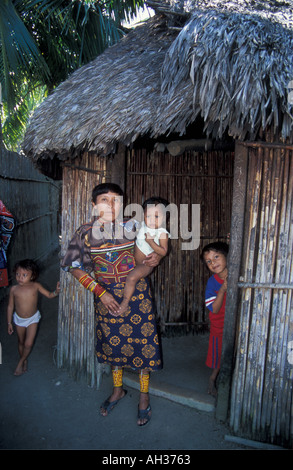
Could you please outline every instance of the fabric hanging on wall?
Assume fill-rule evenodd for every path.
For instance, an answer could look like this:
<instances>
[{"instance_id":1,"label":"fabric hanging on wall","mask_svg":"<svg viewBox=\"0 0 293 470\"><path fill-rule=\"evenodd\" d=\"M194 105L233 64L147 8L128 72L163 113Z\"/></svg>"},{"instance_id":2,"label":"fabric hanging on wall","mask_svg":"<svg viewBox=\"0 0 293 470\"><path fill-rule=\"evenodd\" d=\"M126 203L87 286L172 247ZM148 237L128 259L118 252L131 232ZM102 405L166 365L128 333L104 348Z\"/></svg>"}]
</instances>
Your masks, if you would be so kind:
<instances>
[{"instance_id":1,"label":"fabric hanging on wall","mask_svg":"<svg viewBox=\"0 0 293 470\"><path fill-rule=\"evenodd\" d=\"M13 215L7 209L2 201L0 199L0 287L7 287L8 285L7 257L6 252L7 254L7 249L11 239L15 224Z\"/></svg>"}]
</instances>

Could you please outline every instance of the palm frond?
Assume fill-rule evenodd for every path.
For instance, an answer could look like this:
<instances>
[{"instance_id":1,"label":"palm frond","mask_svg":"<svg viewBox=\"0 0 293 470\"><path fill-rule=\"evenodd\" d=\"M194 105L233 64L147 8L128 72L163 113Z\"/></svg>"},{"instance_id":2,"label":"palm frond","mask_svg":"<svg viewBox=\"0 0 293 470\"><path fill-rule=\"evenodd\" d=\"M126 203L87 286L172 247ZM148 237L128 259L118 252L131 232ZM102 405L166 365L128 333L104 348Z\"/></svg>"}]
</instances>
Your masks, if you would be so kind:
<instances>
[{"instance_id":1,"label":"palm frond","mask_svg":"<svg viewBox=\"0 0 293 470\"><path fill-rule=\"evenodd\" d=\"M79 67L93 60L109 46L115 44L126 33L121 27L122 20L136 13L136 5L144 4L142 0L112 0L108 1L84 0L1 0L0 5L0 79L3 89L3 97L4 107L7 113L20 113L19 100L18 91L24 82L32 89L38 84L45 85L50 92ZM5 114L8 121L19 125L24 120L15 118L11 115Z\"/></svg>"},{"instance_id":2,"label":"palm frond","mask_svg":"<svg viewBox=\"0 0 293 470\"><path fill-rule=\"evenodd\" d=\"M37 86L33 89L30 89L27 83L24 80L21 88L18 92L18 100L13 113L9 113L6 107L6 103L4 101L2 110L1 121L4 123L2 127L2 134L4 142L9 142L10 149L14 151L19 151L19 144L23 138L28 120L37 106L42 102L47 95L47 88L42 86Z\"/></svg>"},{"instance_id":3,"label":"palm frond","mask_svg":"<svg viewBox=\"0 0 293 470\"><path fill-rule=\"evenodd\" d=\"M9 110L13 109L16 97L12 80L16 81L20 70L22 75L27 74L43 80L49 78L49 69L37 45L17 13L13 5L11 0L3 0L0 4L0 41L1 63L1 82L3 86L3 100L7 101Z\"/></svg>"}]
</instances>

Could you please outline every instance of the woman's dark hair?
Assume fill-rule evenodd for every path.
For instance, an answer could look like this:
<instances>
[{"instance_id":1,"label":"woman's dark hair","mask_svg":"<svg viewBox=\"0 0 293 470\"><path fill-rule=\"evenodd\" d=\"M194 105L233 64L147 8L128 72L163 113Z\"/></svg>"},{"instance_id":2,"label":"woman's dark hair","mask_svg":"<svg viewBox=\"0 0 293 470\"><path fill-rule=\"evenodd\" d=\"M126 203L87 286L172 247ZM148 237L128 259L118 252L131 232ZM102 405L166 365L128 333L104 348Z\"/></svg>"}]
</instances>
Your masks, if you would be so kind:
<instances>
[{"instance_id":1,"label":"woman's dark hair","mask_svg":"<svg viewBox=\"0 0 293 470\"><path fill-rule=\"evenodd\" d=\"M98 185L93 188L92 193L92 200L95 204L96 200L99 195L104 194L111 192L116 194L120 196L124 196L123 191L120 187L120 186L114 183L102 183Z\"/></svg>"},{"instance_id":2,"label":"woman's dark hair","mask_svg":"<svg viewBox=\"0 0 293 470\"><path fill-rule=\"evenodd\" d=\"M15 264L14 269L14 274L18 268L21 268L32 272L32 276L31 280L34 281L38 278L39 274L39 268L35 262L31 259L26 259L19 261Z\"/></svg>"},{"instance_id":3,"label":"woman's dark hair","mask_svg":"<svg viewBox=\"0 0 293 470\"><path fill-rule=\"evenodd\" d=\"M201 260L205 259L203 258L204 254L209 252L211 251L215 251L222 254L226 257L228 256L229 249L229 245L227 243L223 242L212 242L204 247L201 254Z\"/></svg>"}]
</instances>

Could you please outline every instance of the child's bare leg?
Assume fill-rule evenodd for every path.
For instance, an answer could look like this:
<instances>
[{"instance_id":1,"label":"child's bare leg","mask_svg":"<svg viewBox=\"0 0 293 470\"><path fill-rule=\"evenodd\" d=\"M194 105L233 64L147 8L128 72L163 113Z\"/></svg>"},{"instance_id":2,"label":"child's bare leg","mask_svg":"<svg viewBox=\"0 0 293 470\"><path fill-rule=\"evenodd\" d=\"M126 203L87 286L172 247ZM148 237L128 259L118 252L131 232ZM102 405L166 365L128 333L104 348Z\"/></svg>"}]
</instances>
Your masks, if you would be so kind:
<instances>
[{"instance_id":1,"label":"child's bare leg","mask_svg":"<svg viewBox=\"0 0 293 470\"><path fill-rule=\"evenodd\" d=\"M22 327L16 326L16 328L18 339L18 351L20 358L23 356L23 351L25 338L26 332L26 328ZM22 363L22 361L20 365L19 362L15 370L14 375L21 375L23 372Z\"/></svg>"},{"instance_id":2,"label":"child's bare leg","mask_svg":"<svg viewBox=\"0 0 293 470\"><path fill-rule=\"evenodd\" d=\"M216 381L218 374L220 369L218 368L214 369L209 379L208 395L209 394L210 394L215 397L217 396Z\"/></svg>"},{"instance_id":3,"label":"child's bare leg","mask_svg":"<svg viewBox=\"0 0 293 470\"><path fill-rule=\"evenodd\" d=\"M123 300L120 305L119 312L120 315L124 313L127 310L129 302L135 290L136 283L142 278L146 277L152 272L153 268L147 266L142 264L138 264L128 275L126 281L124 289Z\"/></svg>"},{"instance_id":4,"label":"child's bare leg","mask_svg":"<svg viewBox=\"0 0 293 470\"><path fill-rule=\"evenodd\" d=\"M26 328L22 327L16 326L18 337L18 348L20 359L15 370L14 375L18 376L23 374L27 369L27 359L32 349L37 330L38 325L37 323L33 323Z\"/></svg>"}]
</instances>

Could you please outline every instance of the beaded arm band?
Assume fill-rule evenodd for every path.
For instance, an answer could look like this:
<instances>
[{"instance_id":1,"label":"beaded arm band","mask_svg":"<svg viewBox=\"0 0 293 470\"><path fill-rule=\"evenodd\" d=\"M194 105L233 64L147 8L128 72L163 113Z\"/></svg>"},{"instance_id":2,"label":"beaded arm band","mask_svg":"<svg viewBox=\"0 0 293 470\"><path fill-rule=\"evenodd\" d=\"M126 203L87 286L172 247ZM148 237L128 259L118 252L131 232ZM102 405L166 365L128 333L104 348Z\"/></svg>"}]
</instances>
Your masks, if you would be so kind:
<instances>
[{"instance_id":1,"label":"beaded arm band","mask_svg":"<svg viewBox=\"0 0 293 470\"><path fill-rule=\"evenodd\" d=\"M85 274L79 278L79 282L87 289L94 293L96 296L101 297L105 292L106 294L106 290L102 287L96 282L95 282L93 278L87 274Z\"/></svg>"}]
</instances>

